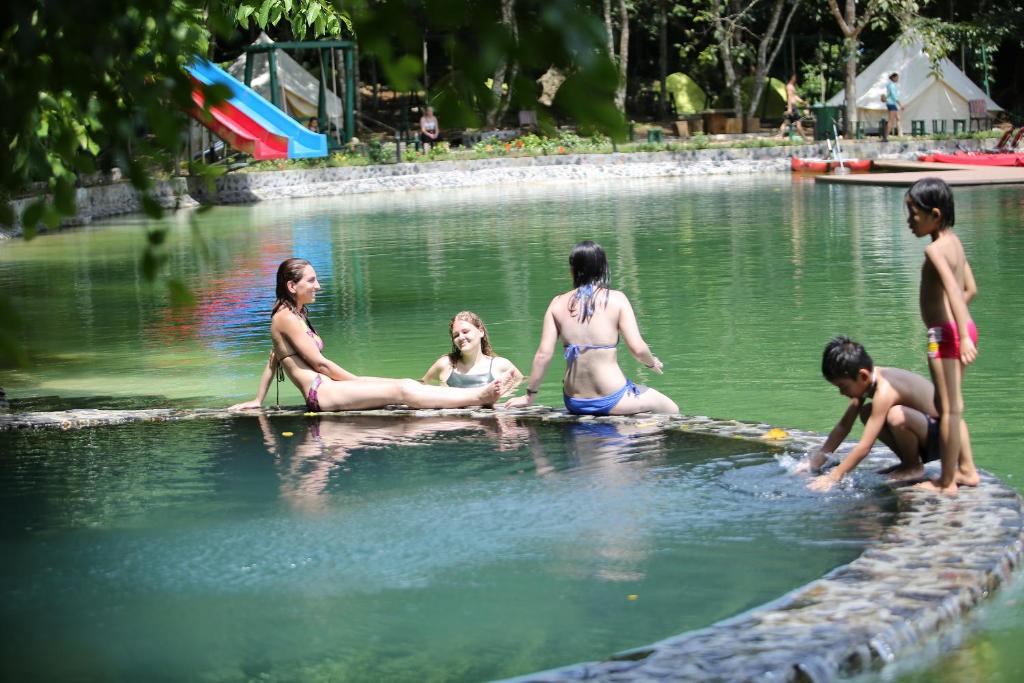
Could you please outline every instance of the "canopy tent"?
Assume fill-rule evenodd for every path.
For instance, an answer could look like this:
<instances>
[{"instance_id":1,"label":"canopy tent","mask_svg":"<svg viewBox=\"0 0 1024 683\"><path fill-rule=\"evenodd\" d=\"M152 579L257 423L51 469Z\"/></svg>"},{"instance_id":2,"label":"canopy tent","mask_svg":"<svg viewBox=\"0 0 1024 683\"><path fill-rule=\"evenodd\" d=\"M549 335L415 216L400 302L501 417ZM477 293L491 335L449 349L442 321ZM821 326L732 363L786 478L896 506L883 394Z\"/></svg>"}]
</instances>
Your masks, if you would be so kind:
<instances>
[{"instance_id":1,"label":"canopy tent","mask_svg":"<svg viewBox=\"0 0 1024 683\"><path fill-rule=\"evenodd\" d=\"M972 81L950 59L942 58L935 68L923 49L923 43L918 35L908 32L897 40L855 78L856 120L875 122L886 116L886 105L881 100L891 73L898 73L903 125L909 128L910 120L968 120L971 116L968 105L969 100L984 100L988 116L1003 110ZM830 106L845 106L845 90L842 90L826 102Z\"/></svg>"},{"instance_id":2,"label":"canopy tent","mask_svg":"<svg viewBox=\"0 0 1024 683\"><path fill-rule=\"evenodd\" d=\"M282 50L278 50L276 55L277 77L278 87L282 90L279 100L284 110L293 117L303 122L318 115L319 81L294 59ZM246 57L253 61L252 81L249 85L267 100L271 100L270 88L269 60L266 52L249 54L243 53L227 69L229 73L240 81L244 81ZM329 83L326 93L326 109L328 118L339 126L343 110L341 99L332 92ZM271 44L275 42L262 32L252 44ZM330 73L329 64L324 72Z\"/></svg>"}]
</instances>

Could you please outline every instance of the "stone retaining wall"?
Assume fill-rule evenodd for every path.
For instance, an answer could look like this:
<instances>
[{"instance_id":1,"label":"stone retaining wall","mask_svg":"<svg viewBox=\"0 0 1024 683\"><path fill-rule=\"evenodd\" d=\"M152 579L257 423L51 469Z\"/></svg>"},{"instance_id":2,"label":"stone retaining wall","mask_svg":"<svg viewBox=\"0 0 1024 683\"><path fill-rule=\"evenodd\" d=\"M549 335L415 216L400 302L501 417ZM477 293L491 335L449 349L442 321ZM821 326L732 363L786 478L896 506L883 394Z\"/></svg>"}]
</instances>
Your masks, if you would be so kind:
<instances>
[{"instance_id":1,"label":"stone retaining wall","mask_svg":"<svg viewBox=\"0 0 1024 683\"><path fill-rule=\"evenodd\" d=\"M218 179L212 193L203 180L178 178L156 184L150 195L165 209L191 208L199 203L234 204L280 199L425 189L432 190L528 182L759 173L787 171L789 156L818 157L829 154L824 142L792 147L713 148L676 152L581 154L393 164L227 174ZM140 195L126 181L76 189L78 215L63 222L67 226L86 224L94 220L142 211ZM844 155L853 158L912 158L916 152L934 149L952 150L956 145L977 147L978 141L905 140L886 143L855 141L844 145ZM35 197L12 201L15 212L19 216ZM20 234L20 224L9 234L0 231L0 238Z\"/></svg>"},{"instance_id":2,"label":"stone retaining wall","mask_svg":"<svg viewBox=\"0 0 1024 683\"><path fill-rule=\"evenodd\" d=\"M895 523L856 560L772 602L716 624L596 662L578 664L511 679L517 683L567 681L813 681L817 683L875 669L912 650L964 616L1020 566L1024 544L1024 516L1018 493L984 471L981 485L951 498L904 487L897 489L899 511ZM621 423L640 421L646 426L767 442L801 454L819 446L825 437L813 433L704 417L649 415L595 418L574 416L542 406L499 412L520 419L550 422L591 421ZM0 415L0 430L47 428L66 429L144 421L207 419L240 415L222 410L147 410L125 411L78 410L72 411ZM415 410L402 408L346 413L353 415L459 415L493 419L493 409ZM874 448L864 466L870 468L892 464L895 460L886 447ZM269 411L268 414L304 415L302 409Z\"/></svg>"}]
</instances>

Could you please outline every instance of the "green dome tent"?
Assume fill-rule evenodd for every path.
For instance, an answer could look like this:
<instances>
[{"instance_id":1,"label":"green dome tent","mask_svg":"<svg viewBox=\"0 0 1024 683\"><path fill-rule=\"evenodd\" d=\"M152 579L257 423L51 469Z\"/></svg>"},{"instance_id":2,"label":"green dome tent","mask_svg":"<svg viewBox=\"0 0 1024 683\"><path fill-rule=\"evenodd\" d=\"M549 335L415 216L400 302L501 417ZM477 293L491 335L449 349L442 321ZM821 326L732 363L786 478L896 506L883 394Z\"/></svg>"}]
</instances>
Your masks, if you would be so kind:
<instances>
[{"instance_id":1,"label":"green dome tent","mask_svg":"<svg viewBox=\"0 0 1024 683\"><path fill-rule=\"evenodd\" d=\"M753 116L763 118L782 118L786 108L786 101L785 84L778 79L770 78L766 84L761 104ZM743 108L748 107L754 84L754 76L748 76L741 79L741 97ZM733 99L730 91L724 91L715 98L714 107L729 109L733 108Z\"/></svg>"},{"instance_id":2,"label":"green dome tent","mask_svg":"<svg viewBox=\"0 0 1024 683\"><path fill-rule=\"evenodd\" d=\"M775 78L770 78L766 84L763 98L761 104L753 115L762 118L781 118L786 110L786 96L785 83ZM748 107L754 86L754 76L746 76L741 81L741 95L744 108Z\"/></svg>"},{"instance_id":3,"label":"green dome tent","mask_svg":"<svg viewBox=\"0 0 1024 683\"><path fill-rule=\"evenodd\" d=\"M674 101L677 114L681 116L691 114L702 111L707 108L707 97L702 88L688 76L679 72L668 74L666 81L666 90ZM656 81L654 85L655 92L660 91L660 82Z\"/></svg>"}]
</instances>

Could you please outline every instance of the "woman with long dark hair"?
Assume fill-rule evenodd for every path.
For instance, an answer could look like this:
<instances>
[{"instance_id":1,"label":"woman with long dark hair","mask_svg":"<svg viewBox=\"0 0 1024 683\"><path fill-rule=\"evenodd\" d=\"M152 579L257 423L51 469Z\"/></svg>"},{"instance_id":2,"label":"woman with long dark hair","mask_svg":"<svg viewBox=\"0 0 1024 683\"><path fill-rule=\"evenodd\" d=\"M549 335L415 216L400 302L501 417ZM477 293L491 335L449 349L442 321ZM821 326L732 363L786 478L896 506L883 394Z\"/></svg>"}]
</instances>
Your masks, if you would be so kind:
<instances>
[{"instance_id":1,"label":"woman with long dark hair","mask_svg":"<svg viewBox=\"0 0 1024 683\"><path fill-rule=\"evenodd\" d=\"M276 286L276 302L271 313L272 351L263 372L255 399L232 406L231 411L260 408L276 373L280 382L286 375L305 397L306 407L313 412L369 409L402 403L415 408L450 408L493 404L502 392L502 382L497 380L476 388L455 388L427 386L411 379L391 379L356 376L322 355L323 342L308 319L307 305L315 301L316 293L321 287L311 263L303 259L291 258L282 262L278 268Z\"/></svg>"},{"instance_id":2,"label":"woman with long dark hair","mask_svg":"<svg viewBox=\"0 0 1024 683\"><path fill-rule=\"evenodd\" d=\"M511 407L532 404L551 360L557 340L562 337L567 367L563 379L563 401L569 413L592 415L625 415L643 412L678 413L679 409L673 401L658 391L635 384L626 378L617 361L617 347L621 337L632 356L658 374L662 373L662 363L652 353L640 333L632 306L624 293L609 288L608 263L604 250L593 241L583 241L574 247L569 258L574 288L552 299L544 317L541 337L527 384L527 396L510 400L505 405Z\"/></svg>"}]
</instances>

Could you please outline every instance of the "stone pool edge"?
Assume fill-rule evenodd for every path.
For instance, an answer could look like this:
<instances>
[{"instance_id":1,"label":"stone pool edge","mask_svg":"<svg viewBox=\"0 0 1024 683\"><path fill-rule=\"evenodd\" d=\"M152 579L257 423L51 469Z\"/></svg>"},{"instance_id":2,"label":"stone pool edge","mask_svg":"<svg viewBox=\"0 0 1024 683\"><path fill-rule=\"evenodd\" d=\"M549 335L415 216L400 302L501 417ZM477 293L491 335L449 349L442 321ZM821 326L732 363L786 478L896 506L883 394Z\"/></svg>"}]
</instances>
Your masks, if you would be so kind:
<instances>
[{"instance_id":1,"label":"stone pool edge","mask_svg":"<svg viewBox=\"0 0 1024 683\"><path fill-rule=\"evenodd\" d=\"M983 484L954 498L898 487L898 517L881 539L853 561L766 604L698 630L688 632L599 661L575 664L509 679L517 683L574 680L621 681L675 680L696 681L719 680L827 681L876 669L912 649L944 627L953 624L1009 579L1024 557L1024 522L1020 495L992 474L982 472ZM825 437L816 433L752 423L695 416L578 417L542 406L497 411L485 409L433 410L393 409L349 412L342 415L513 417L550 422L612 422L758 441L801 453L819 445ZM239 416L223 410L79 410L52 412L0 414L0 431L43 428L72 429L146 421L172 421ZM894 461L888 448L873 449L867 466L882 466ZM305 410L267 410L270 415L303 415Z\"/></svg>"},{"instance_id":2,"label":"stone pool edge","mask_svg":"<svg viewBox=\"0 0 1024 683\"><path fill-rule=\"evenodd\" d=\"M598 181L689 176L788 173L790 156L819 157L829 154L824 141L795 146L719 147L681 151L590 153L457 160L229 173L218 178L212 190L201 178L178 177L156 182L147 195L166 210L192 209L202 204L248 204L267 201L386 192L425 191L547 182ZM118 174L101 183L76 188L77 215L62 220L62 227L86 225L93 221L142 212L142 195ZM854 140L843 142L846 157L915 159L917 153L935 150L953 151L958 147L976 148L983 143L976 140L903 139L889 142ZM40 196L27 196L10 201L17 218ZM21 235L20 217L11 228L0 228L0 240Z\"/></svg>"}]
</instances>

